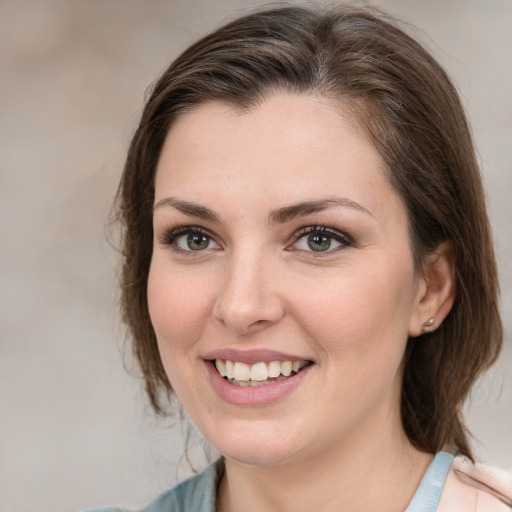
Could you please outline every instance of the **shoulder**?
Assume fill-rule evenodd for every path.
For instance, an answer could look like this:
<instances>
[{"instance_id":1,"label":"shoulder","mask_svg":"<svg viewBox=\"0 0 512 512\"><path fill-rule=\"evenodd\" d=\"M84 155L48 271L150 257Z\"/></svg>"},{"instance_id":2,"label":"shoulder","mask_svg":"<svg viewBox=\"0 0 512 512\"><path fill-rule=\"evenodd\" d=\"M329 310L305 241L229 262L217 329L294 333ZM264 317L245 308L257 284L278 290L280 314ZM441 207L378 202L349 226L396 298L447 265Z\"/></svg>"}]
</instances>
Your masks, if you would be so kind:
<instances>
[{"instance_id":1,"label":"shoulder","mask_svg":"<svg viewBox=\"0 0 512 512\"><path fill-rule=\"evenodd\" d=\"M462 457L456 457L447 478L437 512L511 512L512 506L512 473L492 468L479 464L474 464Z\"/></svg>"},{"instance_id":2,"label":"shoulder","mask_svg":"<svg viewBox=\"0 0 512 512\"><path fill-rule=\"evenodd\" d=\"M215 512L215 503L217 487L224 471L224 464L221 458L218 461L210 466L203 472L186 480L175 487L164 493L146 507L138 512ZM126 508L114 507L95 508L84 512L131 512Z\"/></svg>"}]
</instances>

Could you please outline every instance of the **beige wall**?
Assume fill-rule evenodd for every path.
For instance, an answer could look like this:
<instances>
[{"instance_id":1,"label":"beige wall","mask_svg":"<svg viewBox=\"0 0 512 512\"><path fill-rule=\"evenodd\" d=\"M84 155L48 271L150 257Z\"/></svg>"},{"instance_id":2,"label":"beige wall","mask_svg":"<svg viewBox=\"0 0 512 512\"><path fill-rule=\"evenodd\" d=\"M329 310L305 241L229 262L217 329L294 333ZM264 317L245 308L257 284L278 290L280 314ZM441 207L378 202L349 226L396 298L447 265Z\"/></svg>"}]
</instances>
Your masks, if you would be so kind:
<instances>
[{"instance_id":1,"label":"beige wall","mask_svg":"<svg viewBox=\"0 0 512 512\"><path fill-rule=\"evenodd\" d=\"M121 343L115 293L116 256L105 240L105 226L129 137L139 113L145 88L180 49L226 17L263 2L216 0L5 0L0 3L0 137L0 280L0 512L62 512L107 503L123 503L128 506L141 505L186 474L186 464L174 469L183 452L179 429L164 428L147 416L139 382L125 374L118 348ZM479 441L475 449L485 461L512 467L512 339L512 201L512 2L508 0L383 0L374 2L422 28L428 35L427 42L456 79L473 120L497 238L503 288L503 308L507 345L498 367L475 392L468 419Z\"/></svg>"}]
</instances>

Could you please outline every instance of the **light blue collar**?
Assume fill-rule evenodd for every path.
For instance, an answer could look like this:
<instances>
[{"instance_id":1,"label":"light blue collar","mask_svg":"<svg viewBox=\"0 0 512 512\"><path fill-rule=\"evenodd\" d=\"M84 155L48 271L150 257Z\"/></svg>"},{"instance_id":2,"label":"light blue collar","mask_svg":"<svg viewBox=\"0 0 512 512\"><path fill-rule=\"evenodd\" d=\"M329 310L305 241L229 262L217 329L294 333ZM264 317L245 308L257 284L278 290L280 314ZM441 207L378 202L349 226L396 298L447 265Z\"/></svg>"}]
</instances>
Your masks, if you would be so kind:
<instances>
[{"instance_id":1,"label":"light blue collar","mask_svg":"<svg viewBox=\"0 0 512 512\"><path fill-rule=\"evenodd\" d=\"M185 481L174 488L158 497L154 502L139 512L214 512L215 508L217 488L224 472L224 462L222 458L202 473ZM453 455L445 452L440 452L435 455L410 503L405 512L435 512L437 508L444 486L447 475L453 460ZM107 507L92 510L88 512L127 512L125 508L113 507Z\"/></svg>"},{"instance_id":2,"label":"light blue collar","mask_svg":"<svg viewBox=\"0 0 512 512\"><path fill-rule=\"evenodd\" d=\"M435 456L427 470L417 490L405 512L436 512L445 483L448 473L451 467L454 456L446 452L438 452Z\"/></svg>"}]
</instances>

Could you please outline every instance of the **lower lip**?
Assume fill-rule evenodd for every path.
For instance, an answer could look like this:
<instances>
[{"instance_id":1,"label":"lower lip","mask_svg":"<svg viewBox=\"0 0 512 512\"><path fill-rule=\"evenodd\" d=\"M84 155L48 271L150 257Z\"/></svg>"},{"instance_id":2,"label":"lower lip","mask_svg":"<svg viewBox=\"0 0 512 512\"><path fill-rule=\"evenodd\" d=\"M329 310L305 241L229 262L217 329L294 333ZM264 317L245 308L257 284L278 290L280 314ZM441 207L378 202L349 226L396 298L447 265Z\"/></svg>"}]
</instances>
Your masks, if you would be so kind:
<instances>
[{"instance_id":1,"label":"lower lip","mask_svg":"<svg viewBox=\"0 0 512 512\"><path fill-rule=\"evenodd\" d=\"M206 361L206 365L212 385L219 396L225 401L234 405L245 406L253 406L270 404L279 401L294 391L311 370L313 364L308 365L296 374L284 380L273 382L269 384L253 387L244 387L235 385L230 383L220 375L211 362Z\"/></svg>"}]
</instances>

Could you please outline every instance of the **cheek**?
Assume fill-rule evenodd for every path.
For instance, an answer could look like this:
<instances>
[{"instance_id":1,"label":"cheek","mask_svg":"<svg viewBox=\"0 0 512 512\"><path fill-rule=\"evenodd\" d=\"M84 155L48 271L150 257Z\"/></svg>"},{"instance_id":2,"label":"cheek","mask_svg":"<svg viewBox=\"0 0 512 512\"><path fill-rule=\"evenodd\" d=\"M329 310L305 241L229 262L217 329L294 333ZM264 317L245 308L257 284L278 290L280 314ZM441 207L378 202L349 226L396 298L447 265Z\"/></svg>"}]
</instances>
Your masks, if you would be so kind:
<instances>
[{"instance_id":1,"label":"cheek","mask_svg":"<svg viewBox=\"0 0 512 512\"><path fill-rule=\"evenodd\" d=\"M205 287L199 282L195 282L192 275L185 276L178 272L174 272L165 265L159 266L156 262L151 266L148 282L148 305L152 324L156 335L159 353L167 376L175 393L190 413L193 411L193 402L190 397L199 392L195 371L198 358L199 345L198 341L209 317L210 303L207 298Z\"/></svg>"},{"instance_id":2,"label":"cheek","mask_svg":"<svg viewBox=\"0 0 512 512\"><path fill-rule=\"evenodd\" d=\"M402 374L402 361L408 337L408 322L413 296L410 275L385 271L381 268L363 275L354 271L347 273L344 278L328 280L309 294L305 294L298 306L302 312L296 316L303 318L302 327L320 355L320 364L323 369L321 387L325 399L331 406L332 425L346 425L350 417L355 419L388 398L389 407L396 407ZM352 416L346 411L353 411Z\"/></svg>"},{"instance_id":3,"label":"cheek","mask_svg":"<svg viewBox=\"0 0 512 512\"><path fill-rule=\"evenodd\" d=\"M165 271L156 263L151 266L148 282L148 304L151 320L153 325L164 364L166 364L166 354L190 348L198 338L208 317L211 304L204 286L191 280L189 275L185 276L179 273Z\"/></svg>"},{"instance_id":4,"label":"cheek","mask_svg":"<svg viewBox=\"0 0 512 512\"><path fill-rule=\"evenodd\" d=\"M317 340L322 351L328 351L330 356L345 360L349 354L352 358L367 357L369 352L377 361L379 354L401 351L407 340L409 323L414 297L414 286L412 266L404 262L404 266L377 265L370 271L367 266L364 272L353 269L344 269L335 276L328 276L316 283L314 287L309 287L310 291L295 302L295 307L301 312L296 315L304 319L303 326L312 340Z\"/></svg>"}]
</instances>

